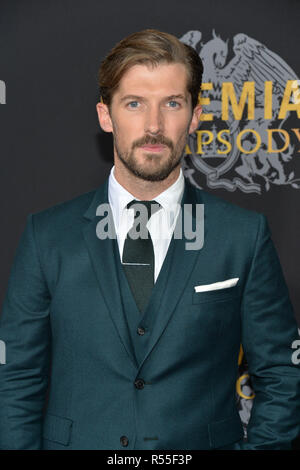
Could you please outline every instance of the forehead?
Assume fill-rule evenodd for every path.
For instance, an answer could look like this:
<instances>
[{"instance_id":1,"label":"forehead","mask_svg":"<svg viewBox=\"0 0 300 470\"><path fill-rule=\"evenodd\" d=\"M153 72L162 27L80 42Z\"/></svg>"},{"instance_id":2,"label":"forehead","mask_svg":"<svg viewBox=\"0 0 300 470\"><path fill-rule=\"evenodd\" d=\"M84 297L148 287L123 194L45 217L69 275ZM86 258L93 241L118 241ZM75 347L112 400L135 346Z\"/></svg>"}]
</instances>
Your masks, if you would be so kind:
<instances>
[{"instance_id":1,"label":"forehead","mask_svg":"<svg viewBox=\"0 0 300 470\"><path fill-rule=\"evenodd\" d=\"M148 65L134 65L124 74L119 83L118 88L115 93L116 97L122 98L123 95L128 94L143 96L150 95L168 96L172 95L183 94L188 95L187 85L188 75L186 67L180 63L173 63L171 64L160 64L156 66Z\"/></svg>"}]
</instances>

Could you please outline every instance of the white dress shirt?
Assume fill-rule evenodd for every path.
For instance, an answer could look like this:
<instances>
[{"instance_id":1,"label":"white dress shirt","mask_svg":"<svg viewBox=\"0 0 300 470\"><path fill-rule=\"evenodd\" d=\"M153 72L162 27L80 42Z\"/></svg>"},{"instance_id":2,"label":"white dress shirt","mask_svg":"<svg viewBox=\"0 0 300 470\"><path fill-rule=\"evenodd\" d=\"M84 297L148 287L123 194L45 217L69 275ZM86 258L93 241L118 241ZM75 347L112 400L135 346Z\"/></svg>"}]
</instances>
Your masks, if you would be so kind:
<instances>
[{"instance_id":1,"label":"white dress shirt","mask_svg":"<svg viewBox=\"0 0 300 470\"><path fill-rule=\"evenodd\" d=\"M153 244L155 261L154 278L154 283L156 281L167 253L176 222L180 209L180 205L184 189L184 179L182 169L180 169L180 174L176 181L168 188L154 199L162 206L160 210L154 213L149 220L146 226L151 236ZM109 175L108 190L108 198L112 211L121 261L125 238L134 221L134 210L126 208L127 204L134 199L139 200L126 190L122 185L118 183L114 175L114 165Z\"/></svg>"}]
</instances>

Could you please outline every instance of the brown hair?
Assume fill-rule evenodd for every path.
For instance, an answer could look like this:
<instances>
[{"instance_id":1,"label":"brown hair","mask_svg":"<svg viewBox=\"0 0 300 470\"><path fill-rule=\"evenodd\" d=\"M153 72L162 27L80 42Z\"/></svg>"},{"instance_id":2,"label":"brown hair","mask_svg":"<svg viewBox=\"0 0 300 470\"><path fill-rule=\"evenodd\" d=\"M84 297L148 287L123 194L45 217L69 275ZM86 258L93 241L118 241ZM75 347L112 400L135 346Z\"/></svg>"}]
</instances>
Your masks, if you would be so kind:
<instances>
[{"instance_id":1,"label":"brown hair","mask_svg":"<svg viewBox=\"0 0 300 470\"><path fill-rule=\"evenodd\" d=\"M102 100L106 104L110 106L113 94L116 90L122 77L129 68L138 64L148 64L156 66L160 63L181 63L186 66L188 74L188 81L187 88L191 96L193 109L197 104L200 90L203 71L203 64L197 52L190 46L183 43L174 36L170 34L153 29L148 29L132 34L120 41L108 54L101 63L98 75L98 83Z\"/></svg>"}]
</instances>

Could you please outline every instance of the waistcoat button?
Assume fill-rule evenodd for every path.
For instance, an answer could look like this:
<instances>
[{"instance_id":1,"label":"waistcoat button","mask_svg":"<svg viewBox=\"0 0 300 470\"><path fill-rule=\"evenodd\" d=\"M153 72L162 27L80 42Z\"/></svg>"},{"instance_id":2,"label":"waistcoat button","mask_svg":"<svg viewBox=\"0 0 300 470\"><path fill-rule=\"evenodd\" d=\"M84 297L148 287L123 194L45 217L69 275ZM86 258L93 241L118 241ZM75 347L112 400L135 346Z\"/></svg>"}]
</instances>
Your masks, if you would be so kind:
<instances>
[{"instance_id":1,"label":"waistcoat button","mask_svg":"<svg viewBox=\"0 0 300 470\"><path fill-rule=\"evenodd\" d=\"M141 389L144 388L145 383L143 379L140 378L138 379L134 382L134 384L137 389Z\"/></svg>"}]
</instances>

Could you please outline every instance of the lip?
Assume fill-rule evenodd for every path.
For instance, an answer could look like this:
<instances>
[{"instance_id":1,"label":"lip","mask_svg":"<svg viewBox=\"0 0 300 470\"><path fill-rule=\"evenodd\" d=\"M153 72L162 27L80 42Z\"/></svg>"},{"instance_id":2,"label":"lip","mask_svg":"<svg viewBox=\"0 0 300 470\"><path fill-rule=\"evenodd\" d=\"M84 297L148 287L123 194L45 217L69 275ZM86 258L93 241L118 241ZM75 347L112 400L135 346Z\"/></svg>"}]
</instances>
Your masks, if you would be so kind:
<instances>
[{"instance_id":1,"label":"lip","mask_svg":"<svg viewBox=\"0 0 300 470\"><path fill-rule=\"evenodd\" d=\"M154 152L159 152L165 149L166 146L161 144L153 145L148 145L150 144L140 147L144 150Z\"/></svg>"}]
</instances>

